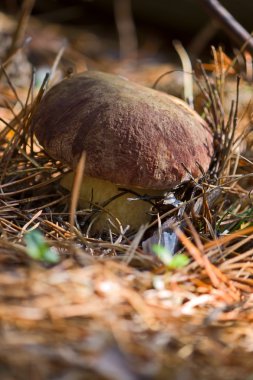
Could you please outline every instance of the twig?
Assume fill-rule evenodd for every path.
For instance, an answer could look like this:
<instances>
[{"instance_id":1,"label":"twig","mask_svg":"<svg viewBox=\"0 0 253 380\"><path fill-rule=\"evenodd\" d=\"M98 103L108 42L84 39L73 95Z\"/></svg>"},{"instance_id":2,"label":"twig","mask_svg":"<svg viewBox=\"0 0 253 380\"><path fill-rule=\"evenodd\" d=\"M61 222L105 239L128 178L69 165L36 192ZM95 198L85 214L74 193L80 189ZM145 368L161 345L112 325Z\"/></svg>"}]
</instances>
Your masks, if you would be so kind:
<instances>
[{"instance_id":1,"label":"twig","mask_svg":"<svg viewBox=\"0 0 253 380\"><path fill-rule=\"evenodd\" d=\"M84 151L80 159L77 167L72 191L70 207L70 231L73 232L75 214L79 197L80 190L84 172L86 158L86 154Z\"/></svg>"},{"instance_id":2,"label":"twig","mask_svg":"<svg viewBox=\"0 0 253 380\"><path fill-rule=\"evenodd\" d=\"M190 107L194 109L194 105L193 103L194 99L193 92L193 82L192 69L192 65L188 54L181 42L177 40L173 40L173 45L175 49L178 54L182 64L184 76L183 75L184 83L184 99L190 106Z\"/></svg>"},{"instance_id":3,"label":"twig","mask_svg":"<svg viewBox=\"0 0 253 380\"><path fill-rule=\"evenodd\" d=\"M24 0L22 4L22 6L16 29L13 36L11 45L8 51L4 60L4 65L8 63L10 58L16 51L18 49L23 45L26 30L29 18L34 5L35 0ZM0 77L2 73L0 71Z\"/></svg>"},{"instance_id":4,"label":"twig","mask_svg":"<svg viewBox=\"0 0 253 380\"><path fill-rule=\"evenodd\" d=\"M120 52L121 59L136 59L137 57L138 44L137 39L135 27L132 15L131 4L131 0L114 0L114 9L115 21L118 33L119 38Z\"/></svg>"},{"instance_id":5,"label":"twig","mask_svg":"<svg viewBox=\"0 0 253 380\"><path fill-rule=\"evenodd\" d=\"M230 12L228 12L226 8L221 5L218 0L197 0L204 8L220 25L236 44L240 46L247 41L247 46L249 51L253 54L253 40L251 34L232 16Z\"/></svg>"},{"instance_id":6,"label":"twig","mask_svg":"<svg viewBox=\"0 0 253 380\"><path fill-rule=\"evenodd\" d=\"M209 41L215 36L219 29L219 27L215 21L211 20L199 31L197 33L190 43L190 44L187 49L192 60L194 62L195 58L199 57L204 49L208 44Z\"/></svg>"}]
</instances>

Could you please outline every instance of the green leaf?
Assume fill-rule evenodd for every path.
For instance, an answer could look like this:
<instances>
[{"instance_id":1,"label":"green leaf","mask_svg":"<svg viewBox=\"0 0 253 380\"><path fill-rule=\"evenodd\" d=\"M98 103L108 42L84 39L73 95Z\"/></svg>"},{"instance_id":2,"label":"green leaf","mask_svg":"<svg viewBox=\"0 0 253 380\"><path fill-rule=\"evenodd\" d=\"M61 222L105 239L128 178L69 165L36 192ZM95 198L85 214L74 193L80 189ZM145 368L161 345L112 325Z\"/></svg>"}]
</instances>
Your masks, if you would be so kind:
<instances>
[{"instance_id":1,"label":"green leaf","mask_svg":"<svg viewBox=\"0 0 253 380\"><path fill-rule=\"evenodd\" d=\"M169 265L169 267L173 269L180 268L181 268L187 265L189 262L190 261L188 256L184 254L176 254L172 259Z\"/></svg>"},{"instance_id":2,"label":"green leaf","mask_svg":"<svg viewBox=\"0 0 253 380\"><path fill-rule=\"evenodd\" d=\"M170 263L173 257L171 253L163 246L158 244L154 244L152 247L153 252L157 255L158 258L162 261L164 265L169 266Z\"/></svg>"},{"instance_id":3,"label":"green leaf","mask_svg":"<svg viewBox=\"0 0 253 380\"><path fill-rule=\"evenodd\" d=\"M163 246L158 244L154 244L152 247L153 251L168 269L176 269L181 268L185 266L189 263L189 259L187 255L183 254L178 254L174 256Z\"/></svg>"},{"instance_id":4,"label":"green leaf","mask_svg":"<svg viewBox=\"0 0 253 380\"><path fill-rule=\"evenodd\" d=\"M29 256L35 260L42 261L47 263L51 263L53 264L59 262L59 256L56 250L48 245L45 240L43 234L38 230L34 230L30 232L29 232L25 235L24 239L26 243L27 252L28 256Z\"/></svg>"}]
</instances>

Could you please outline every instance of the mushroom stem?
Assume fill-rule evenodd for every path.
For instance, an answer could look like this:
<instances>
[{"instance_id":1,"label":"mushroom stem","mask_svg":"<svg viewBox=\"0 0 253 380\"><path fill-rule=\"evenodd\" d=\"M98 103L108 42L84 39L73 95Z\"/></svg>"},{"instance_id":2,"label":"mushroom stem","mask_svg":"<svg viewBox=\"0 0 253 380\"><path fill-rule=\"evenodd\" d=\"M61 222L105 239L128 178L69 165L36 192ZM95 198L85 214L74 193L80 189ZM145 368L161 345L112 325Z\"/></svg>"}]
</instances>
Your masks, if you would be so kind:
<instances>
[{"instance_id":1,"label":"mushroom stem","mask_svg":"<svg viewBox=\"0 0 253 380\"><path fill-rule=\"evenodd\" d=\"M150 222L151 216L152 204L148 200L138 199L138 195L142 197L163 196L165 192L164 190L157 190L132 187L128 187L126 191L120 189L120 185L117 185L109 181L87 176L84 176L81 187L80 192L79 206L86 209L93 209L97 207L98 211L100 214L93 226L93 232L96 231L106 230L110 224L108 220L112 221L113 225L117 226L119 221L123 228L129 225L132 230L138 230L139 227L144 224ZM70 172L62 179L61 184L63 187L71 191L74 177L74 173Z\"/></svg>"}]
</instances>

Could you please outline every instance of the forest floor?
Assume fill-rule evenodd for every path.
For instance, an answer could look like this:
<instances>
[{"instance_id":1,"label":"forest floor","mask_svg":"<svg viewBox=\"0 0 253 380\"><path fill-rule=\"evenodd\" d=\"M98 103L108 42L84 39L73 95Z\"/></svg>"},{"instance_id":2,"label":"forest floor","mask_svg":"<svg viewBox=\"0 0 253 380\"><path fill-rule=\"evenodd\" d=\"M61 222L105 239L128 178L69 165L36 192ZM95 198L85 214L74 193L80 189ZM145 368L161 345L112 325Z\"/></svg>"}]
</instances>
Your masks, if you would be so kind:
<instances>
[{"instance_id":1,"label":"forest floor","mask_svg":"<svg viewBox=\"0 0 253 380\"><path fill-rule=\"evenodd\" d=\"M104 53L104 42L94 32L41 23L35 19L30 19L26 33L33 38L22 49L13 38L18 28L15 20L1 14L3 28L0 37L9 44L1 53L2 61L0 80L0 164L1 168L0 205L0 378L4 380L55 380L106 379L110 380L167 379L187 380L196 379L249 380L253 378L253 208L252 204L253 164L251 121L252 105L249 72L244 60L252 60L247 52L230 58L218 48L208 64L200 64L195 70L200 89L195 97L196 108L207 118L215 138L215 153L209 172L178 189L170 190L180 203L173 205L164 203L158 218L133 235L121 230L93 235L89 231L89 223L94 211L78 207L72 215L68 208L73 195L61 186L61 179L69 169L47 156L32 134L30 123L34 109L44 92L46 72L52 70L47 86L52 86L70 71L79 72L88 68L120 74L151 87L160 75L174 69L173 63L137 63L109 58ZM189 258L187 263L173 267L167 259L143 248L143 243L159 232L165 221L176 215L182 207L185 212L170 231L179 243L179 251ZM160 81L160 88L168 90L178 86L174 93L182 95L181 74L173 73ZM32 70L36 65L36 76Z\"/></svg>"}]
</instances>

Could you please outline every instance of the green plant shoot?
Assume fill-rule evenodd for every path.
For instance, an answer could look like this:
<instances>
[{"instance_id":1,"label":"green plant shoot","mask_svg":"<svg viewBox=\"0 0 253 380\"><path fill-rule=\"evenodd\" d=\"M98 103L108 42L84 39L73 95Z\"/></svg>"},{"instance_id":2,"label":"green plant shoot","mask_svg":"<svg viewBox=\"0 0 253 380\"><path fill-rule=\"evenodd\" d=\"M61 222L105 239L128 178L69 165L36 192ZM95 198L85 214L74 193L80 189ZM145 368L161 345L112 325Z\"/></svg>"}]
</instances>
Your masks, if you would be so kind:
<instances>
[{"instance_id":1,"label":"green plant shoot","mask_svg":"<svg viewBox=\"0 0 253 380\"><path fill-rule=\"evenodd\" d=\"M176 269L181 268L185 266L189 263L189 259L187 255L183 254L178 254L174 256L163 246L158 244L154 244L152 247L153 251L165 266L170 269Z\"/></svg>"},{"instance_id":2,"label":"green plant shoot","mask_svg":"<svg viewBox=\"0 0 253 380\"><path fill-rule=\"evenodd\" d=\"M42 233L38 230L34 230L30 232L29 232L25 235L24 239L26 243L26 247L28 256L35 260L42 261L48 263L54 264L58 262L59 262L59 255L55 249L49 246L46 242Z\"/></svg>"}]
</instances>

